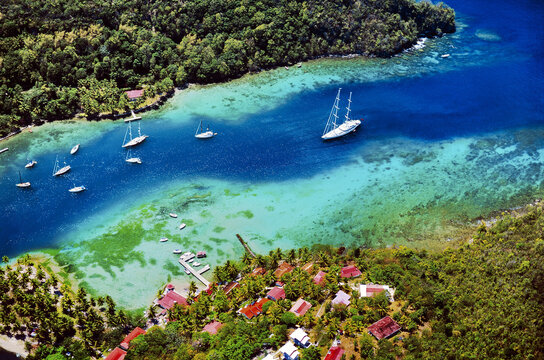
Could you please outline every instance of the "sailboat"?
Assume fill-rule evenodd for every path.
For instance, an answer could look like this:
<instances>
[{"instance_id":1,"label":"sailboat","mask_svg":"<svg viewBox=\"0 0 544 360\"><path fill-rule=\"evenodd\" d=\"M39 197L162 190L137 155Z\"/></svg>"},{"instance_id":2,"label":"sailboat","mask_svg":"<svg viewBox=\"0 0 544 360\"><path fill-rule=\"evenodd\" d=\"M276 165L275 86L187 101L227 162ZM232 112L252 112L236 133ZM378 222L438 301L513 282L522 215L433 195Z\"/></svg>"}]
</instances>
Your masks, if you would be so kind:
<instances>
[{"instance_id":1,"label":"sailboat","mask_svg":"<svg viewBox=\"0 0 544 360\"><path fill-rule=\"evenodd\" d=\"M338 114L340 97L340 93L341 89L339 89L334 103L332 108L325 128L322 137L323 140L327 140L337 138L345 135L353 131L361 124L361 120L354 120L350 119L350 114L351 98L352 94L350 91L350 95L348 101L347 111L345 117L345 121L340 125L337 123L338 119Z\"/></svg>"},{"instance_id":2,"label":"sailboat","mask_svg":"<svg viewBox=\"0 0 544 360\"><path fill-rule=\"evenodd\" d=\"M80 146L80 144L75 145L72 149L71 148L70 154L73 155L79 150Z\"/></svg>"},{"instance_id":3,"label":"sailboat","mask_svg":"<svg viewBox=\"0 0 544 360\"><path fill-rule=\"evenodd\" d=\"M125 136L122 147L125 148L134 146L138 145L144 141L148 136L146 135L142 135L141 132L140 123L138 123L138 136L132 139L131 123L130 121ZM127 137L127 133L129 135L129 139L131 139L127 142L125 142Z\"/></svg>"},{"instance_id":4,"label":"sailboat","mask_svg":"<svg viewBox=\"0 0 544 360\"><path fill-rule=\"evenodd\" d=\"M69 189L69 192L74 193L78 193L86 190L85 186L81 185L83 186L74 186L73 188Z\"/></svg>"},{"instance_id":5,"label":"sailboat","mask_svg":"<svg viewBox=\"0 0 544 360\"><path fill-rule=\"evenodd\" d=\"M66 165L66 162L64 167L60 168L58 158L58 156L57 156L53 172L53 176L58 176L62 175L66 173L71 169L70 165Z\"/></svg>"},{"instance_id":6,"label":"sailboat","mask_svg":"<svg viewBox=\"0 0 544 360\"><path fill-rule=\"evenodd\" d=\"M22 188L29 188L31 186L30 182L23 182L22 179L21 174L19 171L19 176L20 180L19 183L16 184L17 187Z\"/></svg>"},{"instance_id":7,"label":"sailboat","mask_svg":"<svg viewBox=\"0 0 544 360\"><path fill-rule=\"evenodd\" d=\"M140 158L138 157L132 157L131 149L129 147L129 151L127 153L125 161L128 163L135 164L141 164L142 162Z\"/></svg>"},{"instance_id":8,"label":"sailboat","mask_svg":"<svg viewBox=\"0 0 544 360\"><path fill-rule=\"evenodd\" d=\"M25 165L25 168L30 168L34 167L37 163L37 161L33 160L29 162Z\"/></svg>"},{"instance_id":9,"label":"sailboat","mask_svg":"<svg viewBox=\"0 0 544 360\"><path fill-rule=\"evenodd\" d=\"M195 137L201 139L205 139L210 138L216 135L218 134L216 133L215 133L207 128L206 131L203 130L202 121L201 119L199 125L195 134Z\"/></svg>"}]
</instances>

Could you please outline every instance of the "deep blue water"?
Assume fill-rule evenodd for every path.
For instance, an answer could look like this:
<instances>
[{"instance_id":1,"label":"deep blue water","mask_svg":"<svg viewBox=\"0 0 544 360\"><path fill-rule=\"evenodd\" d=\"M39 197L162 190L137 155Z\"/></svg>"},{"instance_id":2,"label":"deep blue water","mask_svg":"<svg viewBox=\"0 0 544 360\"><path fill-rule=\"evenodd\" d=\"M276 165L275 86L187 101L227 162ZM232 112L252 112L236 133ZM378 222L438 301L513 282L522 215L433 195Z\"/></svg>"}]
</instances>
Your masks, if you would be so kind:
<instances>
[{"instance_id":1,"label":"deep blue water","mask_svg":"<svg viewBox=\"0 0 544 360\"><path fill-rule=\"evenodd\" d=\"M344 163L370 139L383 140L397 136L428 141L435 141L454 137L479 135L502 130L534 127L544 125L544 28L541 21L544 17L544 4L538 1L505 1L493 2L457 0L449 2L468 25L466 38L478 42L472 35L477 29L490 30L501 36L502 42L491 44L506 52L518 55L515 59L476 67L461 67L457 70L409 78L400 78L369 83L350 83L341 85L345 90L353 92L353 115L365 118L363 130L340 140L324 144L319 138L338 86L326 86L298 94L278 108L251 116L235 126L212 118L213 128L221 135L207 141L197 141L193 136L197 121L190 125L176 125L151 119L142 122L143 130L151 137L133 153L142 157L144 164L138 166L124 163L124 150L120 147L125 131L123 123L91 143L84 143L77 156L62 155L73 166L68 178L52 178L51 173L56 153L46 153L37 157L39 164L32 170L20 169L33 186L32 190L24 191L15 188L19 166L3 174L0 180L0 202L4 210L0 213L0 254L14 255L51 244L61 235L76 228L87 216L130 198L134 201L160 185L178 179L191 180L198 177L264 182L311 176ZM90 191L76 195L66 192L73 182L85 185Z\"/></svg>"}]
</instances>

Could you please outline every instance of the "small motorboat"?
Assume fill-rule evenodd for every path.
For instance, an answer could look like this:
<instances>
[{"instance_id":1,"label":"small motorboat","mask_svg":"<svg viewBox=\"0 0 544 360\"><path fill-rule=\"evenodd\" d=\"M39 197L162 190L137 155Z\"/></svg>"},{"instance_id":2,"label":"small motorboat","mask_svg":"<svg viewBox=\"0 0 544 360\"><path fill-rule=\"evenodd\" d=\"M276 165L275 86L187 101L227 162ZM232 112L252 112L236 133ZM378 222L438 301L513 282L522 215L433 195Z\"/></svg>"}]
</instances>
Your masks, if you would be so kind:
<instances>
[{"instance_id":1,"label":"small motorboat","mask_svg":"<svg viewBox=\"0 0 544 360\"><path fill-rule=\"evenodd\" d=\"M181 225L180 223L179 229L181 230L185 228L186 226L185 222L184 224L183 222Z\"/></svg>"},{"instance_id":2,"label":"small motorboat","mask_svg":"<svg viewBox=\"0 0 544 360\"><path fill-rule=\"evenodd\" d=\"M30 168L34 167L37 163L37 161L33 160L31 161L25 165L25 168Z\"/></svg>"},{"instance_id":3,"label":"small motorboat","mask_svg":"<svg viewBox=\"0 0 544 360\"><path fill-rule=\"evenodd\" d=\"M128 163L135 164L141 164L142 162L140 158L138 157L134 157L126 159L127 164Z\"/></svg>"},{"instance_id":4,"label":"small motorboat","mask_svg":"<svg viewBox=\"0 0 544 360\"><path fill-rule=\"evenodd\" d=\"M72 149L71 148L70 154L73 155L79 150L80 146L80 144L75 145Z\"/></svg>"},{"instance_id":5,"label":"small motorboat","mask_svg":"<svg viewBox=\"0 0 544 360\"><path fill-rule=\"evenodd\" d=\"M160 242L167 242L168 240L169 239L165 237L161 237L160 240Z\"/></svg>"},{"instance_id":6,"label":"small motorboat","mask_svg":"<svg viewBox=\"0 0 544 360\"><path fill-rule=\"evenodd\" d=\"M297 68L301 68L302 64L303 63L298 63L297 66Z\"/></svg>"},{"instance_id":7,"label":"small motorboat","mask_svg":"<svg viewBox=\"0 0 544 360\"><path fill-rule=\"evenodd\" d=\"M451 55L449 54L450 53L441 55L442 58L447 58Z\"/></svg>"},{"instance_id":8,"label":"small motorboat","mask_svg":"<svg viewBox=\"0 0 544 360\"><path fill-rule=\"evenodd\" d=\"M177 254L181 254L182 250L178 249L176 249L172 251L174 252L172 253Z\"/></svg>"},{"instance_id":9,"label":"small motorboat","mask_svg":"<svg viewBox=\"0 0 544 360\"><path fill-rule=\"evenodd\" d=\"M170 213L169 216L173 218L177 218L178 216L178 215L174 213Z\"/></svg>"},{"instance_id":10,"label":"small motorboat","mask_svg":"<svg viewBox=\"0 0 544 360\"><path fill-rule=\"evenodd\" d=\"M205 251L199 251L198 253L197 251L196 257L199 258L205 258L207 255Z\"/></svg>"},{"instance_id":11,"label":"small motorboat","mask_svg":"<svg viewBox=\"0 0 544 360\"><path fill-rule=\"evenodd\" d=\"M194 260L194 258L192 258L187 261L188 263L192 263Z\"/></svg>"},{"instance_id":12,"label":"small motorboat","mask_svg":"<svg viewBox=\"0 0 544 360\"><path fill-rule=\"evenodd\" d=\"M201 264L198 262L194 262L192 265L195 267L199 267Z\"/></svg>"},{"instance_id":13,"label":"small motorboat","mask_svg":"<svg viewBox=\"0 0 544 360\"><path fill-rule=\"evenodd\" d=\"M191 274L189 270L185 268L186 269L184 269L186 274L190 275Z\"/></svg>"},{"instance_id":14,"label":"small motorboat","mask_svg":"<svg viewBox=\"0 0 544 360\"><path fill-rule=\"evenodd\" d=\"M284 67L286 68L284 69L289 70L289 67L287 66Z\"/></svg>"},{"instance_id":15,"label":"small motorboat","mask_svg":"<svg viewBox=\"0 0 544 360\"><path fill-rule=\"evenodd\" d=\"M70 189L69 188L69 192L73 193L77 193L82 192L86 190L85 186L78 186L76 187L76 186L74 187Z\"/></svg>"},{"instance_id":16,"label":"small motorboat","mask_svg":"<svg viewBox=\"0 0 544 360\"><path fill-rule=\"evenodd\" d=\"M6 148L1 149L0 152L1 153L5 152L9 150L10 149L6 147Z\"/></svg>"}]
</instances>

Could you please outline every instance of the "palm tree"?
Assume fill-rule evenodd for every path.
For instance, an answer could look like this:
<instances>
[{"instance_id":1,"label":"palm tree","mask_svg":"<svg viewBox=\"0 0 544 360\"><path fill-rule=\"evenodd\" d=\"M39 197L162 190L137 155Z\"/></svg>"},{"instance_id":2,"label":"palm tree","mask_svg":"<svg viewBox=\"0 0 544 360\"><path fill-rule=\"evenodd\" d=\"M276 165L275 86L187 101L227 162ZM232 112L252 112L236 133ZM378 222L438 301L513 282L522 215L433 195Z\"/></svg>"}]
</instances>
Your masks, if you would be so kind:
<instances>
[{"instance_id":1,"label":"palm tree","mask_svg":"<svg viewBox=\"0 0 544 360\"><path fill-rule=\"evenodd\" d=\"M189 286L189 298L193 298L195 293L197 289L197 287L194 281L191 281L190 285Z\"/></svg>"},{"instance_id":2,"label":"palm tree","mask_svg":"<svg viewBox=\"0 0 544 360\"><path fill-rule=\"evenodd\" d=\"M281 321L281 317L283 313L283 309L276 303L275 303L271 305L267 311L267 314L271 323L274 324L279 324Z\"/></svg>"},{"instance_id":3,"label":"palm tree","mask_svg":"<svg viewBox=\"0 0 544 360\"><path fill-rule=\"evenodd\" d=\"M148 317L149 319L153 319L157 316L156 315L157 310L154 304L151 304L148 310Z\"/></svg>"}]
</instances>

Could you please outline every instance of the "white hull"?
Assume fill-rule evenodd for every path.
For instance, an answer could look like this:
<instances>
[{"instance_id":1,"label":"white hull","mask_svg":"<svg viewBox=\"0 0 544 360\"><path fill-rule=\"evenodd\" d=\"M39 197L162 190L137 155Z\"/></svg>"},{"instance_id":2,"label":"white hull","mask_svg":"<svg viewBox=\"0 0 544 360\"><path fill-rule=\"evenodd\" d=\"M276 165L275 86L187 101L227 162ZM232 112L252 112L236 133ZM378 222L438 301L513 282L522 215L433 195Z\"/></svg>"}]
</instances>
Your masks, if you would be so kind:
<instances>
[{"instance_id":1,"label":"white hull","mask_svg":"<svg viewBox=\"0 0 544 360\"><path fill-rule=\"evenodd\" d=\"M71 155L72 153L72 155L76 153L79 150L80 144L78 144L72 148L70 152Z\"/></svg>"},{"instance_id":2,"label":"white hull","mask_svg":"<svg viewBox=\"0 0 544 360\"><path fill-rule=\"evenodd\" d=\"M0 150L0 154L1 153L5 152L9 150L9 148L4 148Z\"/></svg>"},{"instance_id":3,"label":"white hull","mask_svg":"<svg viewBox=\"0 0 544 360\"><path fill-rule=\"evenodd\" d=\"M60 169L56 172L52 175L54 176L57 176L62 175L66 173L71 169L70 165L68 165Z\"/></svg>"},{"instance_id":4,"label":"white hull","mask_svg":"<svg viewBox=\"0 0 544 360\"><path fill-rule=\"evenodd\" d=\"M74 193L78 193L86 190L87 189L83 186L79 186L77 187L76 187L69 189L69 192Z\"/></svg>"},{"instance_id":5,"label":"white hull","mask_svg":"<svg viewBox=\"0 0 544 360\"><path fill-rule=\"evenodd\" d=\"M327 140L337 138L345 135L353 131L361 124L361 120L350 120L346 121L336 128L328 132L322 136L322 140Z\"/></svg>"},{"instance_id":6,"label":"white hull","mask_svg":"<svg viewBox=\"0 0 544 360\"><path fill-rule=\"evenodd\" d=\"M167 242L168 240L168 238L162 238L161 237L160 242Z\"/></svg>"},{"instance_id":7,"label":"white hull","mask_svg":"<svg viewBox=\"0 0 544 360\"><path fill-rule=\"evenodd\" d=\"M23 182L25 183L20 183L16 184L17 187L22 188L29 188L31 186L30 182Z\"/></svg>"},{"instance_id":8,"label":"white hull","mask_svg":"<svg viewBox=\"0 0 544 360\"><path fill-rule=\"evenodd\" d=\"M182 250L177 249L172 252L175 254L181 254Z\"/></svg>"},{"instance_id":9,"label":"white hull","mask_svg":"<svg viewBox=\"0 0 544 360\"><path fill-rule=\"evenodd\" d=\"M144 141L148 136L146 135L141 135L131 140L122 146L123 148L130 147L138 145Z\"/></svg>"},{"instance_id":10,"label":"white hull","mask_svg":"<svg viewBox=\"0 0 544 360\"><path fill-rule=\"evenodd\" d=\"M201 139L205 139L213 137L215 134L211 131L205 131L207 132L200 133L195 135L195 137Z\"/></svg>"},{"instance_id":11,"label":"white hull","mask_svg":"<svg viewBox=\"0 0 544 360\"><path fill-rule=\"evenodd\" d=\"M173 218L177 218L178 216L178 215L174 213L170 213L169 216Z\"/></svg>"},{"instance_id":12,"label":"white hull","mask_svg":"<svg viewBox=\"0 0 544 360\"><path fill-rule=\"evenodd\" d=\"M181 225L180 223L179 229L181 230L185 228L186 226L185 222L184 224L183 222Z\"/></svg>"},{"instance_id":13,"label":"white hull","mask_svg":"<svg viewBox=\"0 0 544 360\"><path fill-rule=\"evenodd\" d=\"M36 166L37 162L38 161L34 161L34 160L30 162L25 165L25 168L30 168L34 167L35 164Z\"/></svg>"},{"instance_id":14,"label":"white hull","mask_svg":"<svg viewBox=\"0 0 544 360\"><path fill-rule=\"evenodd\" d=\"M126 159L126 162L134 164L141 164L142 162L140 158L128 158L130 159Z\"/></svg>"}]
</instances>

